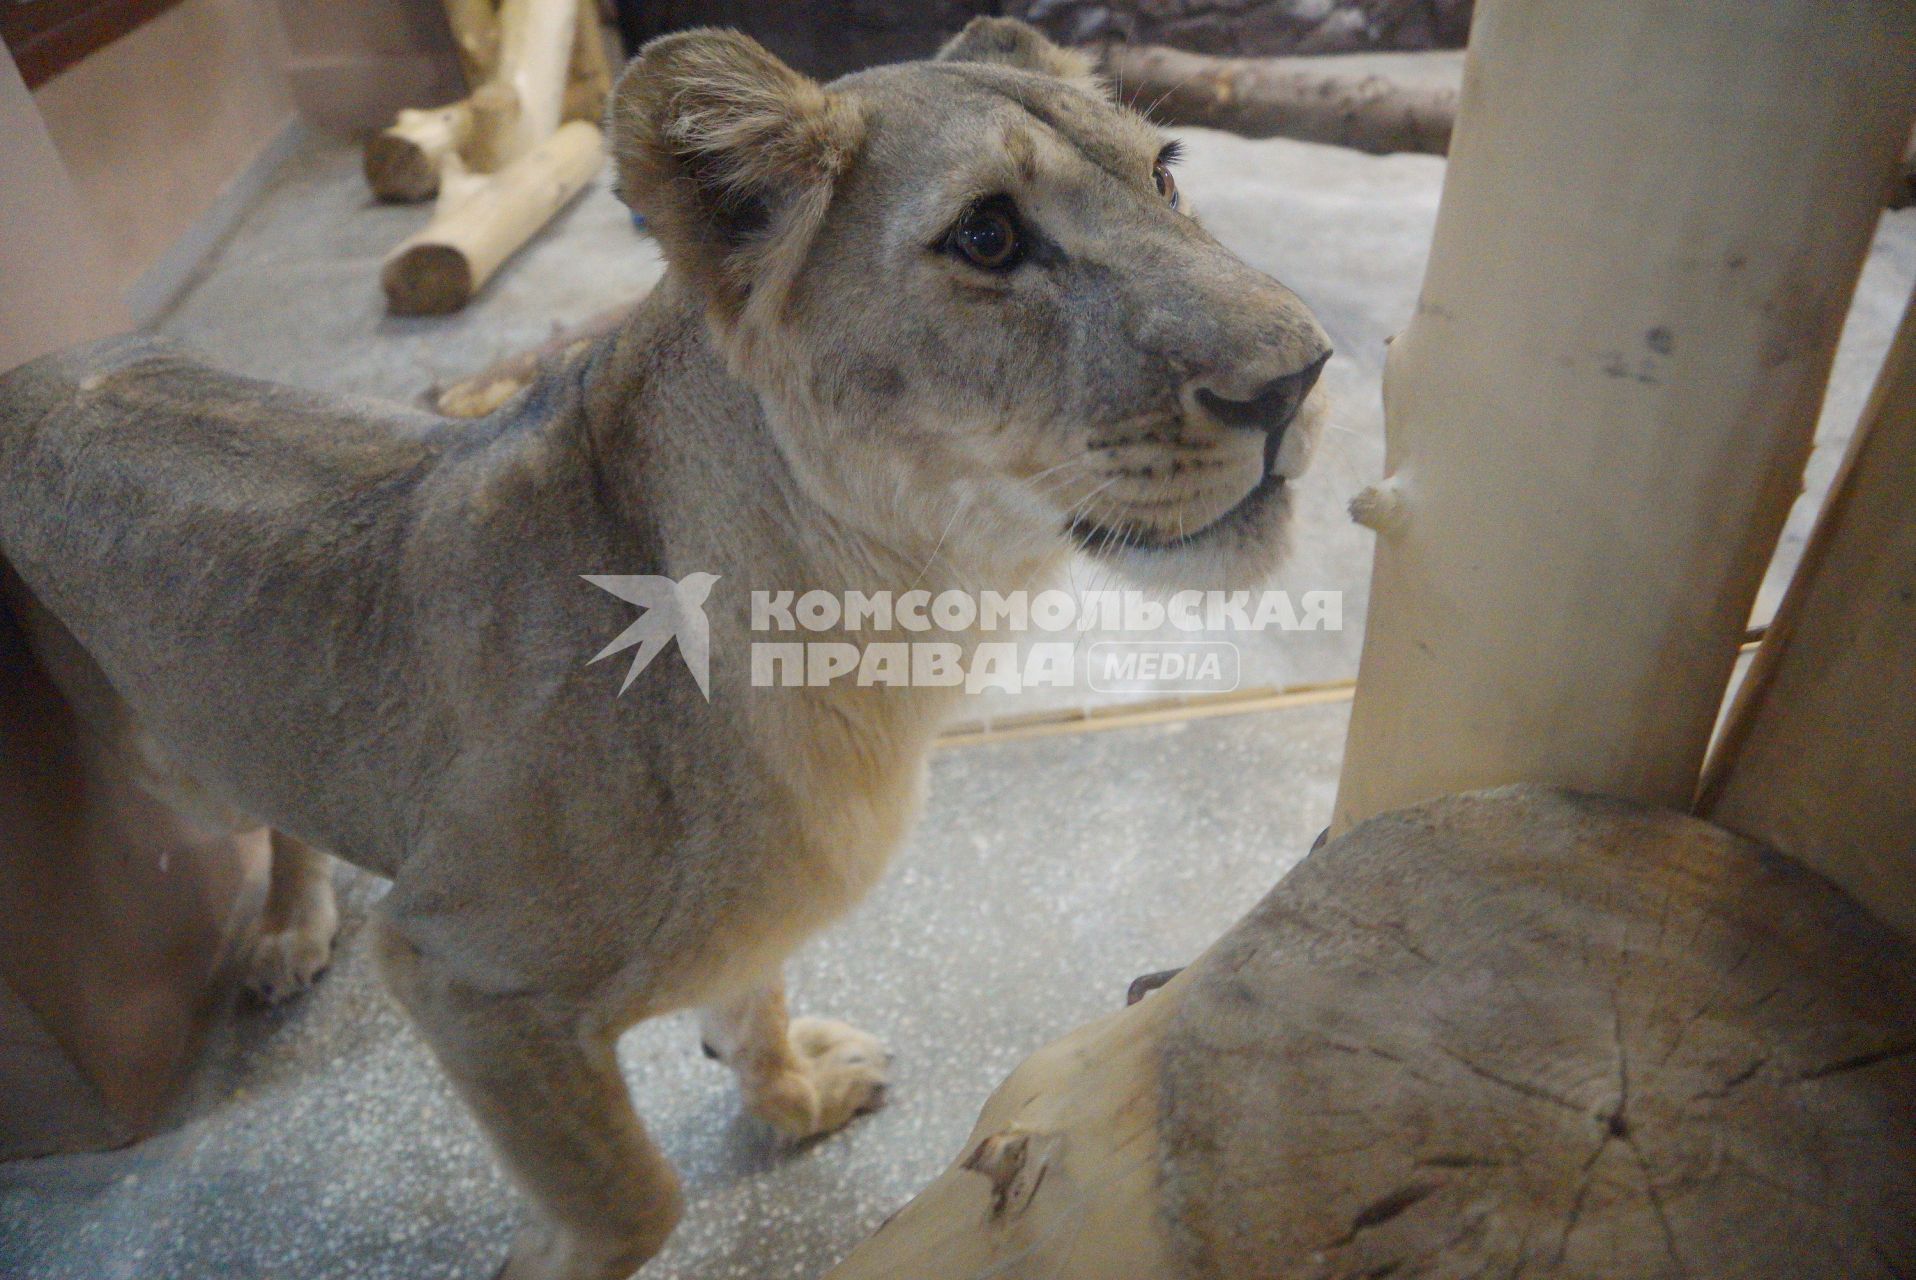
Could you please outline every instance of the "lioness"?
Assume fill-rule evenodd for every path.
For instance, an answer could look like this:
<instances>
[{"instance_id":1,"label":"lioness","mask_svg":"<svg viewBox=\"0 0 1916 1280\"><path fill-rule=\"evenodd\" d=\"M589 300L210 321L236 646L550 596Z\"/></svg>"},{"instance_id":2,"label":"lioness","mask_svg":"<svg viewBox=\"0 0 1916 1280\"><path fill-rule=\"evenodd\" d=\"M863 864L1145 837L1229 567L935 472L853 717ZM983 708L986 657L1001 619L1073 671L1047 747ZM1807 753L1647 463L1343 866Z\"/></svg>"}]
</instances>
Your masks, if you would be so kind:
<instances>
[{"instance_id":1,"label":"lioness","mask_svg":"<svg viewBox=\"0 0 1916 1280\"><path fill-rule=\"evenodd\" d=\"M221 375L134 340L40 361L0 380L0 549L16 575L14 609L81 714L160 793L200 814L273 828L275 873L255 981L271 993L299 985L323 963L335 920L322 848L395 880L371 927L381 969L532 1204L503 1274L583 1280L627 1275L659 1249L680 1212L676 1179L636 1117L614 1060L615 1037L640 1018L701 1006L708 1047L736 1071L748 1108L794 1139L832 1130L879 1100L885 1063L878 1041L838 1022L786 1018L780 958L868 889L912 820L947 688L752 687L748 603L751 590L1021 589L1040 583L1076 546L1127 564L1249 581L1273 567L1293 479L1311 453L1326 337L1296 296L1233 258L1180 209L1165 140L1103 93L1084 60L1012 21L978 20L931 61L869 70L820 87L737 33L697 30L649 43L619 81L608 124L622 191L663 245L670 272L630 323L476 426ZM710 587L710 703L682 662L652 662L619 697L619 672L586 661L632 620L632 609L580 578L595 573L658 575Z\"/></svg>"}]
</instances>

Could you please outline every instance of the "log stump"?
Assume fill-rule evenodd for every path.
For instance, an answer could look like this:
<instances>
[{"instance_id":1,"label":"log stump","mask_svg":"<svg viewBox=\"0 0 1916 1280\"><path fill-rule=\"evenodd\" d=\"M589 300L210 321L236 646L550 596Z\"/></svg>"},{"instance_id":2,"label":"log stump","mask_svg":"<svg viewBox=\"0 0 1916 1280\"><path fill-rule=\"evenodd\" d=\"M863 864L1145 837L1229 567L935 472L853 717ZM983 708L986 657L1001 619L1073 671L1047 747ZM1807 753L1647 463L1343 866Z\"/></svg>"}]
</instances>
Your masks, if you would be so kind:
<instances>
[{"instance_id":1,"label":"log stump","mask_svg":"<svg viewBox=\"0 0 1916 1280\"><path fill-rule=\"evenodd\" d=\"M1371 819L1311 856L1195 965L1141 1004L1037 1054L998 1090L960 1161L831 1275L836 1280L898 1276L1238 1280L1273 1277L1650 1277L1887 1280L1916 1273L1916 950L1821 877L1755 844L1673 812L1541 788L1512 788L1446 798Z\"/></svg>"}]
</instances>

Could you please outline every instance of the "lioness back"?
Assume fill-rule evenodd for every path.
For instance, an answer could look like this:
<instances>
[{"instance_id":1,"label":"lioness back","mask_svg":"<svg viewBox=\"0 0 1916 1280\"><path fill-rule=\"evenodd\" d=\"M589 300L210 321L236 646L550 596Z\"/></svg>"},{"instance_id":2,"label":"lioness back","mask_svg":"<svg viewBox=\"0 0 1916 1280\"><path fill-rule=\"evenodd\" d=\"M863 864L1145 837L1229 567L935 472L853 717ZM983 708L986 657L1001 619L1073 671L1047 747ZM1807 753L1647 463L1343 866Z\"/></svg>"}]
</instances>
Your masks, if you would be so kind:
<instances>
[{"instance_id":1,"label":"lioness back","mask_svg":"<svg viewBox=\"0 0 1916 1280\"><path fill-rule=\"evenodd\" d=\"M310 776L317 735L262 718L234 736L235 703L251 693L237 673L205 658L212 635L235 639L282 661L267 665L291 687L344 663L376 662L402 628L385 572L402 554L415 504L408 499L437 457L483 443L484 428L455 432L427 415L238 377L194 363L147 339L117 339L34 361L0 378L0 473L8 477L7 499L0 507L0 556L132 713L129 718L167 742L226 743L250 757L286 755L282 776ZM225 760L169 761L188 774L217 778L230 772ZM53 673L66 684L77 678L70 661ZM202 733L201 717L228 730Z\"/></svg>"}]
</instances>

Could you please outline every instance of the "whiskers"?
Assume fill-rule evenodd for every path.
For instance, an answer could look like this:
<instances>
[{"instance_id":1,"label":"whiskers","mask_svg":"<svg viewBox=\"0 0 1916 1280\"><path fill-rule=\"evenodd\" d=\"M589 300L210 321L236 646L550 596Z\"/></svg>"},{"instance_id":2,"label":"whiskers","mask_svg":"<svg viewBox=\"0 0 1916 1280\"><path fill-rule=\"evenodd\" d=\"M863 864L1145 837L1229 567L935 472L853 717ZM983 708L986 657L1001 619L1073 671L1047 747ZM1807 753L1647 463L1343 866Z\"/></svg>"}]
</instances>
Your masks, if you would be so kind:
<instances>
[{"instance_id":1,"label":"whiskers","mask_svg":"<svg viewBox=\"0 0 1916 1280\"><path fill-rule=\"evenodd\" d=\"M951 516L947 521L932 549L906 588L909 591L916 588L937 560L952 530L972 505L972 499L968 496L954 508Z\"/></svg>"},{"instance_id":2,"label":"whiskers","mask_svg":"<svg viewBox=\"0 0 1916 1280\"><path fill-rule=\"evenodd\" d=\"M1300 481L1307 484L1315 474L1319 487L1328 487L1339 503L1366 486L1375 482L1381 473L1383 443L1380 434L1356 429L1331 421L1328 416L1319 424L1322 431L1311 466Z\"/></svg>"},{"instance_id":3,"label":"whiskers","mask_svg":"<svg viewBox=\"0 0 1916 1280\"><path fill-rule=\"evenodd\" d=\"M1080 453L1022 479L1021 483L1041 509L1031 528L1020 522L1016 511L1002 502L978 502L976 493L967 494L954 505L931 549L912 576L905 590L915 590L937 567L940 578L962 588L980 585L972 583L966 566L943 554L960 522L971 521L965 529L973 545L981 539L1004 548L1028 547L1036 559L1053 550L1042 509L1051 507L1079 478L1079 472L1094 470L1091 457ZM1066 528L1076 516L1121 477L1111 477L1073 503L1066 519Z\"/></svg>"}]
</instances>

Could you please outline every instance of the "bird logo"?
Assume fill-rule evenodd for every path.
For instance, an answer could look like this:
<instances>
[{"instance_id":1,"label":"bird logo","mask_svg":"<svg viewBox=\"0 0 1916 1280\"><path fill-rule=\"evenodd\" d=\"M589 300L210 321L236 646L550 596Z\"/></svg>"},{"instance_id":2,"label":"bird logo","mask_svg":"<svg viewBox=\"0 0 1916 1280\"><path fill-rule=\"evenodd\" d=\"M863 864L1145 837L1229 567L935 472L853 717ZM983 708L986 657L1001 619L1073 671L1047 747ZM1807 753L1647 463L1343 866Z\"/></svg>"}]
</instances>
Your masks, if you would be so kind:
<instances>
[{"instance_id":1,"label":"bird logo","mask_svg":"<svg viewBox=\"0 0 1916 1280\"><path fill-rule=\"evenodd\" d=\"M703 605L720 576L696 571L679 580L657 575L582 575L584 580L642 609L640 616L588 662L587 666L636 645L637 650L618 693L623 694L658 654L676 637L682 658L705 699L709 702L710 627Z\"/></svg>"}]
</instances>

